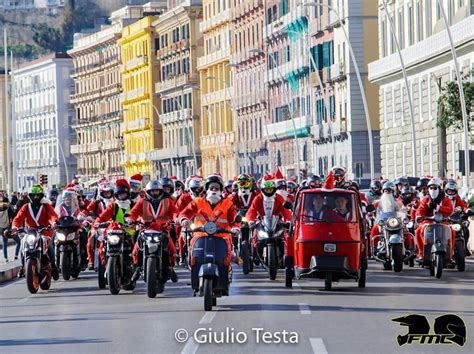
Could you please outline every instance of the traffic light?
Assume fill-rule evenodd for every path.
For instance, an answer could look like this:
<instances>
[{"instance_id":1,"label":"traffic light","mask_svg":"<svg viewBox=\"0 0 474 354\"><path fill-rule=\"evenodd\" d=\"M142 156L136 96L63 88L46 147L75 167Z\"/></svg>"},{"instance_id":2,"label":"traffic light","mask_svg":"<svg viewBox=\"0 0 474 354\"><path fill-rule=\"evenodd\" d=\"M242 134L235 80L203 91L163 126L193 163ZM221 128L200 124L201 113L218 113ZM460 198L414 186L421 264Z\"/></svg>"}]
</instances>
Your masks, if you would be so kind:
<instances>
[{"instance_id":1,"label":"traffic light","mask_svg":"<svg viewBox=\"0 0 474 354\"><path fill-rule=\"evenodd\" d=\"M48 183L48 176L43 174L42 173L39 177L40 185L47 185Z\"/></svg>"}]
</instances>

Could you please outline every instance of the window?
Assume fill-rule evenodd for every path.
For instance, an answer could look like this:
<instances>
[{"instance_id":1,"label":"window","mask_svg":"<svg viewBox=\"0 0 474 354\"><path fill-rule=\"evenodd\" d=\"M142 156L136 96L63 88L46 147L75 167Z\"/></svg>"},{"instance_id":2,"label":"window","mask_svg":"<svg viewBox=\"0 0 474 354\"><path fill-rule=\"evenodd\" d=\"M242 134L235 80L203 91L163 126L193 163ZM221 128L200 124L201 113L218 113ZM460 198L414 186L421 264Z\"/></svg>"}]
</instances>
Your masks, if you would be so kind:
<instances>
[{"instance_id":1,"label":"window","mask_svg":"<svg viewBox=\"0 0 474 354\"><path fill-rule=\"evenodd\" d=\"M404 33L403 14L403 8L401 8L398 13L398 33L397 38L398 36L398 42L399 46L401 49L404 48Z\"/></svg>"},{"instance_id":2,"label":"window","mask_svg":"<svg viewBox=\"0 0 474 354\"><path fill-rule=\"evenodd\" d=\"M409 5L408 8L408 35L409 45L411 45L414 43L413 24L413 10L411 5Z\"/></svg>"},{"instance_id":3,"label":"window","mask_svg":"<svg viewBox=\"0 0 474 354\"><path fill-rule=\"evenodd\" d=\"M381 22L381 27L380 31L381 35L380 34L381 42L381 56L384 57L387 55L386 48L386 29L385 22L383 19Z\"/></svg>"},{"instance_id":4,"label":"window","mask_svg":"<svg viewBox=\"0 0 474 354\"><path fill-rule=\"evenodd\" d=\"M416 17L417 35L417 41L421 41L423 39L423 35L422 30L423 32L422 21L422 15L421 2L419 1L417 1L416 5L417 19Z\"/></svg>"},{"instance_id":5,"label":"window","mask_svg":"<svg viewBox=\"0 0 474 354\"><path fill-rule=\"evenodd\" d=\"M431 35L431 0L425 0L425 38Z\"/></svg>"}]
</instances>

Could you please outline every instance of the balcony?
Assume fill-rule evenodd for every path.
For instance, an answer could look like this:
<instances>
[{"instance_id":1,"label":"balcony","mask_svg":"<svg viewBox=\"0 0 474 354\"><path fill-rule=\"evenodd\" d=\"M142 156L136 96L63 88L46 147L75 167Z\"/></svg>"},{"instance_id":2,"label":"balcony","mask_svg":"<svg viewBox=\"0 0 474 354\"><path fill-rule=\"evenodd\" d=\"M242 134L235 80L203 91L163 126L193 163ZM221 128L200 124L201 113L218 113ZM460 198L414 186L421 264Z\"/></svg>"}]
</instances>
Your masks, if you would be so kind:
<instances>
[{"instance_id":1,"label":"balcony","mask_svg":"<svg viewBox=\"0 0 474 354\"><path fill-rule=\"evenodd\" d=\"M331 80L336 81L342 80L346 77L347 71L346 72L347 69L344 61L339 61L341 62L335 63L331 66L330 72Z\"/></svg>"},{"instance_id":2,"label":"balcony","mask_svg":"<svg viewBox=\"0 0 474 354\"><path fill-rule=\"evenodd\" d=\"M144 96L145 92L145 88L143 87L139 88L137 88L137 89L126 92L121 95L120 98L122 101L122 95L126 96L127 97L123 99L124 101L127 100L127 101L131 100Z\"/></svg>"},{"instance_id":3,"label":"balcony","mask_svg":"<svg viewBox=\"0 0 474 354\"><path fill-rule=\"evenodd\" d=\"M292 120L289 119L284 121L276 123L268 124L267 127L270 140L290 139L294 137L294 128ZM298 137L304 137L308 136L312 123L312 119L310 115L299 117L294 119L294 123L296 128L296 132Z\"/></svg>"},{"instance_id":4,"label":"balcony","mask_svg":"<svg viewBox=\"0 0 474 354\"><path fill-rule=\"evenodd\" d=\"M140 56L138 57L133 59L126 62L125 68L125 71L131 70L146 63L147 63L147 56Z\"/></svg>"},{"instance_id":5,"label":"balcony","mask_svg":"<svg viewBox=\"0 0 474 354\"><path fill-rule=\"evenodd\" d=\"M199 79L197 74L188 74L190 73L182 75L176 76L174 78L170 79L160 82L155 83L155 92L158 93L172 89L184 85L192 83L196 83L200 80Z\"/></svg>"},{"instance_id":6,"label":"balcony","mask_svg":"<svg viewBox=\"0 0 474 354\"><path fill-rule=\"evenodd\" d=\"M226 89L222 89L222 90L215 91L202 95L202 102L200 102L204 105L207 105L211 103L222 101L227 100L225 99L230 99L230 97L227 90Z\"/></svg>"},{"instance_id":7,"label":"balcony","mask_svg":"<svg viewBox=\"0 0 474 354\"><path fill-rule=\"evenodd\" d=\"M236 96L236 98L232 100L232 102L235 108L240 109L238 108L251 107L249 106L264 104L265 100L265 91L261 90L257 90L257 91L250 93L238 96Z\"/></svg>"},{"instance_id":8,"label":"balcony","mask_svg":"<svg viewBox=\"0 0 474 354\"><path fill-rule=\"evenodd\" d=\"M202 68L218 62L226 60L230 60L230 53L231 55L230 47L226 47L203 56L198 58L197 63L198 68Z\"/></svg>"},{"instance_id":9,"label":"balcony","mask_svg":"<svg viewBox=\"0 0 474 354\"><path fill-rule=\"evenodd\" d=\"M211 135L203 136L200 137L202 148L206 147L217 148L225 146L230 146L236 143L235 138L235 133L233 132L226 132L228 133L223 133Z\"/></svg>"},{"instance_id":10,"label":"balcony","mask_svg":"<svg viewBox=\"0 0 474 354\"><path fill-rule=\"evenodd\" d=\"M189 119L192 119L193 115L192 109L183 109L181 110L172 112L160 115L160 123L163 124L168 124L172 123Z\"/></svg>"},{"instance_id":11,"label":"balcony","mask_svg":"<svg viewBox=\"0 0 474 354\"><path fill-rule=\"evenodd\" d=\"M243 15L260 6L263 5L263 0L250 0L241 3L238 5L234 7L232 7L232 19L236 19L243 16Z\"/></svg>"},{"instance_id":12,"label":"balcony","mask_svg":"<svg viewBox=\"0 0 474 354\"><path fill-rule=\"evenodd\" d=\"M105 150L110 150L121 149L122 147L123 142L122 141L117 139L118 140L112 140L104 141L102 144L102 149Z\"/></svg>"},{"instance_id":13,"label":"balcony","mask_svg":"<svg viewBox=\"0 0 474 354\"><path fill-rule=\"evenodd\" d=\"M193 155L192 147L189 145L182 145L180 146L160 149L156 149L151 151L147 154L150 161L156 161L165 160L177 157L184 157Z\"/></svg>"},{"instance_id":14,"label":"balcony","mask_svg":"<svg viewBox=\"0 0 474 354\"><path fill-rule=\"evenodd\" d=\"M150 118L145 117L143 118L141 118L135 119L126 123L126 131L142 130L143 129L147 126L149 119Z\"/></svg>"},{"instance_id":15,"label":"balcony","mask_svg":"<svg viewBox=\"0 0 474 354\"><path fill-rule=\"evenodd\" d=\"M222 24L230 21L231 19L231 9L229 8L214 16L205 21L200 22L199 25L199 29L201 33L203 33L213 28Z\"/></svg>"}]
</instances>

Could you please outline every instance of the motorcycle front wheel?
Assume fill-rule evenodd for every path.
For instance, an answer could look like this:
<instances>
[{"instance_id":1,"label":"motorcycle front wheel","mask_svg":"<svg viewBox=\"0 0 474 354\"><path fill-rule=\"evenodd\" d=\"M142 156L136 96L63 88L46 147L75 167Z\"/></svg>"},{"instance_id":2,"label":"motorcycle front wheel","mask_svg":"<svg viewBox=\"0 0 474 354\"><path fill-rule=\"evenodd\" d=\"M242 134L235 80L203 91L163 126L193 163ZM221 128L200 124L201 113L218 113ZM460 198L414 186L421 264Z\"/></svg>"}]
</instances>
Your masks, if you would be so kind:
<instances>
[{"instance_id":1,"label":"motorcycle front wheel","mask_svg":"<svg viewBox=\"0 0 474 354\"><path fill-rule=\"evenodd\" d=\"M268 266L269 276L270 280L274 280L276 279L277 271L277 261L276 250L274 246L275 245L269 245L267 248Z\"/></svg>"},{"instance_id":2,"label":"motorcycle front wheel","mask_svg":"<svg viewBox=\"0 0 474 354\"><path fill-rule=\"evenodd\" d=\"M157 289L156 268L156 258L149 258L146 262L146 276L147 290L147 294L149 298L155 298L157 293Z\"/></svg>"},{"instance_id":3,"label":"motorcycle front wheel","mask_svg":"<svg viewBox=\"0 0 474 354\"><path fill-rule=\"evenodd\" d=\"M31 294L36 294L39 288L39 283L37 267L38 267L37 260L32 258L31 258L27 260L25 268L26 268L25 273L26 280L28 289Z\"/></svg>"},{"instance_id":4,"label":"motorcycle front wheel","mask_svg":"<svg viewBox=\"0 0 474 354\"><path fill-rule=\"evenodd\" d=\"M402 244L396 244L392 246L392 254L393 268L394 272L401 272L403 268L403 249Z\"/></svg>"},{"instance_id":5,"label":"motorcycle front wheel","mask_svg":"<svg viewBox=\"0 0 474 354\"><path fill-rule=\"evenodd\" d=\"M60 255L60 265L63 278L65 281L69 280L71 275L70 258L70 254L67 252L61 252Z\"/></svg>"},{"instance_id":6,"label":"motorcycle front wheel","mask_svg":"<svg viewBox=\"0 0 474 354\"><path fill-rule=\"evenodd\" d=\"M111 294L115 295L119 294L120 290L120 286L119 273L117 258L115 257L109 257L107 265L107 280L109 285L109 289Z\"/></svg>"},{"instance_id":7,"label":"motorcycle front wheel","mask_svg":"<svg viewBox=\"0 0 474 354\"><path fill-rule=\"evenodd\" d=\"M241 251L240 258L241 256L243 262L242 266L242 270L244 274L248 274L250 271L250 261L249 252L248 241L242 241L241 246Z\"/></svg>"},{"instance_id":8,"label":"motorcycle front wheel","mask_svg":"<svg viewBox=\"0 0 474 354\"><path fill-rule=\"evenodd\" d=\"M100 259L98 261L98 266L97 270L98 276L98 283L99 289L103 289L107 286L106 285L105 268Z\"/></svg>"},{"instance_id":9,"label":"motorcycle front wheel","mask_svg":"<svg viewBox=\"0 0 474 354\"><path fill-rule=\"evenodd\" d=\"M212 289L212 279L204 279L203 284L204 310L207 311L211 311L212 309L213 304Z\"/></svg>"},{"instance_id":10,"label":"motorcycle front wheel","mask_svg":"<svg viewBox=\"0 0 474 354\"><path fill-rule=\"evenodd\" d=\"M456 241L455 246L455 257L457 269L460 273L465 271L465 253L466 253L464 240L461 239Z\"/></svg>"},{"instance_id":11,"label":"motorcycle front wheel","mask_svg":"<svg viewBox=\"0 0 474 354\"><path fill-rule=\"evenodd\" d=\"M436 278L441 278L443 269L443 256L440 254L435 254L435 259L434 263L435 273Z\"/></svg>"}]
</instances>

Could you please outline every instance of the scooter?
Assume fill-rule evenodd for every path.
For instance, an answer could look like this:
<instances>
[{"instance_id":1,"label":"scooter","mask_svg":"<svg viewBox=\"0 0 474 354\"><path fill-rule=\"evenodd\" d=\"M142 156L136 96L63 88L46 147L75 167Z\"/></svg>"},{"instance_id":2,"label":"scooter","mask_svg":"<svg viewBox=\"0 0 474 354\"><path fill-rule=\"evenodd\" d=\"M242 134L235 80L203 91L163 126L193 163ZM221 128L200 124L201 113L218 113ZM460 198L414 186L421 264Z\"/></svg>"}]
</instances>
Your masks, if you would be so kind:
<instances>
[{"instance_id":1,"label":"scooter","mask_svg":"<svg viewBox=\"0 0 474 354\"><path fill-rule=\"evenodd\" d=\"M469 210L468 213L463 213L462 209L457 207L454 214L449 217L449 222L450 220L452 230L454 230L456 234L455 243L454 253L454 257L456 264L457 269L460 273L465 271L465 261L467 246L467 242L469 230L469 217L471 213Z\"/></svg>"},{"instance_id":2,"label":"scooter","mask_svg":"<svg viewBox=\"0 0 474 354\"><path fill-rule=\"evenodd\" d=\"M81 245L79 233L80 224L77 220L70 216L63 216L58 219L57 223L57 227L54 240L56 252L56 265L61 271L64 280L69 280L71 276L75 279L77 279L82 268L82 264Z\"/></svg>"},{"instance_id":3,"label":"scooter","mask_svg":"<svg viewBox=\"0 0 474 354\"><path fill-rule=\"evenodd\" d=\"M442 222L450 221L446 217L445 219L441 213L437 213L432 217L418 217L416 222L427 221L433 221L433 223L426 225L423 236L424 238L423 259L421 262L421 266L428 268L431 276L436 276L436 278L441 278L442 274L443 268L446 267L450 259L451 229L448 225L442 224Z\"/></svg>"},{"instance_id":4,"label":"scooter","mask_svg":"<svg viewBox=\"0 0 474 354\"><path fill-rule=\"evenodd\" d=\"M213 306L217 306L217 297L229 296L229 289L232 277L230 270L230 263L228 259L228 249L227 244L224 238L215 236L215 234L232 234L228 230L220 228L213 222L207 222L203 227L191 228L191 233L205 233L207 236L198 237L195 241L193 245L190 264L191 266L191 285L194 292L194 296L198 295L204 298L204 311L211 311Z\"/></svg>"}]
</instances>

